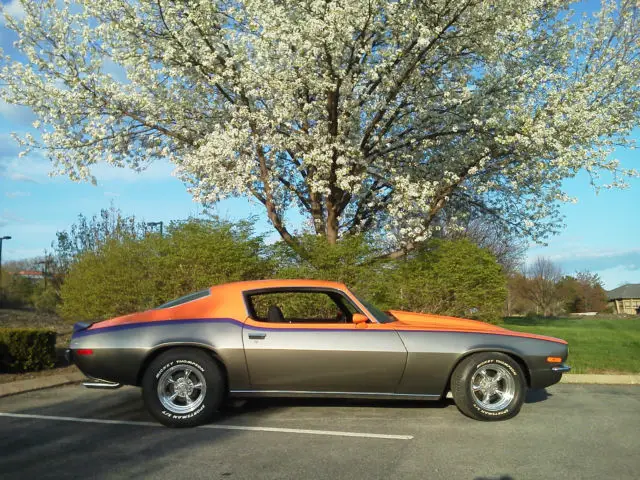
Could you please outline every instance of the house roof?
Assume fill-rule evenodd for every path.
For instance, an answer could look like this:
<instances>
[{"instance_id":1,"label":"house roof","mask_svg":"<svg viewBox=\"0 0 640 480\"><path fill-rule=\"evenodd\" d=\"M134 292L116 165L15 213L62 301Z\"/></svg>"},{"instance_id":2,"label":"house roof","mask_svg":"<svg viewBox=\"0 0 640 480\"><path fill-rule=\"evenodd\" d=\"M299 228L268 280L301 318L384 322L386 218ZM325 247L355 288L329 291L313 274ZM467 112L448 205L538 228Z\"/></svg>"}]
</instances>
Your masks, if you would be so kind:
<instances>
[{"instance_id":1,"label":"house roof","mask_svg":"<svg viewBox=\"0 0 640 480\"><path fill-rule=\"evenodd\" d=\"M627 284L606 292L608 300L623 299L640 298L640 284Z\"/></svg>"},{"instance_id":2,"label":"house roof","mask_svg":"<svg viewBox=\"0 0 640 480\"><path fill-rule=\"evenodd\" d=\"M20 271L16 274L23 276L37 276L41 277L44 276L43 272L34 270L21 270L23 271Z\"/></svg>"}]
</instances>

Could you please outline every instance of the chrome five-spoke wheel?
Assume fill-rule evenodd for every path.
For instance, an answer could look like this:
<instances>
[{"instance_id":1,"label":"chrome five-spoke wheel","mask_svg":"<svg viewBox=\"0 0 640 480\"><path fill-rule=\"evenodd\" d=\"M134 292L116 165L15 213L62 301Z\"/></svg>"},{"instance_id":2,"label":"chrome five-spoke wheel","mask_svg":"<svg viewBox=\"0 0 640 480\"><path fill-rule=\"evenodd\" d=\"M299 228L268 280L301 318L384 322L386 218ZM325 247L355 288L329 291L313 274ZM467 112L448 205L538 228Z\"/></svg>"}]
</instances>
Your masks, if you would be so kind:
<instances>
[{"instance_id":1,"label":"chrome five-spoke wheel","mask_svg":"<svg viewBox=\"0 0 640 480\"><path fill-rule=\"evenodd\" d=\"M199 370L191 368L189 365L175 365L164 372L158 382L157 391L159 400L166 409L175 414L185 414L196 410L203 403L206 392L206 381L203 374Z\"/></svg>"},{"instance_id":2,"label":"chrome five-spoke wheel","mask_svg":"<svg viewBox=\"0 0 640 480\"><path fill-rule=\"evenodd\" d=\"M494 421L510 418L518 414L524 402L527 386L525 374L517 360L510 356L500 352L478 352L463 359L453 371L451 381L451 389L456 405L465 415L478 420Z\"/></svg>"},{"instance_id":3,"label":"chrome five-spoke wheel","mask_svg":"<svg viewBox=\"0 0 640 480\"><path fill-rule=\"evenodd\" d=\"M513 376L509 370L503 366L498 364L488 364L477 370L473 376L470 384L472 397L479 407L488 411L493 412L502 410L510 404L514 397L516 388Z\"/></svg>"},{"instance_id":4,"label":"chrome five-spoke wheel","mask_svg":"<svg viewBox=\"0 0 640 480\"><path fill-rule=\"evenodd\" d=\"M152 360L146 369L142 379L143 400L150 413L163 424L172 427L192 427L208 422L222 402L226 391L225 379L220 367L206 351L195 348L176 347L161 353Z\"/></svg>"}]
</instances>

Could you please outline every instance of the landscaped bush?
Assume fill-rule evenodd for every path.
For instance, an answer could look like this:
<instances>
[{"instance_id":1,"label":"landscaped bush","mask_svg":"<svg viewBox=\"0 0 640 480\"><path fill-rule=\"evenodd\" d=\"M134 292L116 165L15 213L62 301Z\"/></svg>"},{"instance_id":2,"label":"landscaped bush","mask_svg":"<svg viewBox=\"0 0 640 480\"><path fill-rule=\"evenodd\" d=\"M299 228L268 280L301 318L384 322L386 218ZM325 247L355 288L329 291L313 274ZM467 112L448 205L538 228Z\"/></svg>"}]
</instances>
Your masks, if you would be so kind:
<instances>
[{"instance_id":1,"label":"landscaped bush","mask_svg":"<svg viewBox=\"0 0 640 480\"><path fill-rule=\"evenodd\" d=\"M272 268L266 258L264 242L260 236L254 235L252 225L248 222L231 223L223 220L193 220L167 225L163 236L151 234L141 239L134 237L112 238L92 250L80 254L71 265L60 292L61 304L58 310L62 317L69 322L98 320L152 308L175 298L221 283L270 277Z\"/></svg>"},{"instance_id":2,"label":"landscaped bush","mask_svg":"<svg viewBox=\"0 0 640 480\"><path fill-rule=\"evenodd\" d=\"M47 288L47 289L39 291L32 296L33 304L37 312L42 313L47 313L52 314L56 312L56 308L59 302L59 297L55 290L51 288Z\"/></svg>"},{"instance_id":3,"label":"landscaped bush","mask_svg":"<svg viewBox=\"0 0 640 480\"><path fill-rule=\"evenodd\" d=\"M40 370L53 367L56 359L55 345L56 341L56 331L44 329L10 328L0 329L0 372L19 372Z\"/></svg>"}]
</instances>

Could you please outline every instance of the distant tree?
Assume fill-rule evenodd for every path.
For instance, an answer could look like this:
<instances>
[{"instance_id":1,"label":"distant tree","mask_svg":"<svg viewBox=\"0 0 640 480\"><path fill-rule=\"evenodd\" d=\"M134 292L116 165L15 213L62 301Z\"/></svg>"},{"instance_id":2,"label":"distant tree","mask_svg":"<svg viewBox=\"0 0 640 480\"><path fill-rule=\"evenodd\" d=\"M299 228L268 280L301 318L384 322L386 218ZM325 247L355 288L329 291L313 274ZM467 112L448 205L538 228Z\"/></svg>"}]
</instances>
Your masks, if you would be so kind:
<instances>
[{"instance_id":1,"label":"distant tree","mask_svg":"<svg viewBox=\"0 0 640 480\"><path fill-rule=\"evenodd\" d=\"M5 271L3 267L1 282L2 286L0 293L2 296L2 306L6 308L21 308L31 306L32 302L32 297L36 289L36 284L32 279L19 275L14 272Z\"/></svg>"},{"instance_id":2,"label":"distant tree","mask_svg":"<svg viewBox=\"0 0 640 480\"><path fill-rule=\"evenodd\" d=\"M141 238L145 232L145 223L138 220L133 216L126 216L117 208L112 205L107 209L102 209L99 214L88 218L82 214L78 215L77 221L68 230L58 231L55 240L52 245L55 262L51 267L56 268L63 272L67 271L72 263L80 254L90 251L96 251L109 240L114 239L118 241L130 238Z\"/></svg>"},{"instance_id":3,"label":"distant tree","mask_svg":"<svg viewBox=\"0 0 640 480\"><path fill-rule=\"evenodd\" d=\"M567 311L573 313L579 313L595 311L598 312L605 310L607 306L607 297L600 278L597 274L587 271L576 272L575 276L565 276L558 285L559 293Z\"/></svg>"},{"instance_id":4,"label":"distant tree","mask_svg":"<svg viewBox=\"0 0 640 480\"><path fill-rule=\"evenodd\" d=\"M507 299L505 307L506 315L509 316L517 314L518 315L526 314L532 311L535 311L535 307L528 295L528 279L520 270L507 274Z\"/></svg>"},{"instance_id":5,"label":"distant tree","mask_svg":"<svg viewBox=\"0 0 640 480\"><path fill-rule=\"evenodd\" d=\"M536 313L548 316L556 314L560 307L560 297L558 288L558 284L563 276L560 267L547 258L541 257L537 257L533 263L526 268L525 273L526 281L524 284L524 296L533 304L536 309Z\"/></svg>"},{"instance_id":6,"label":"distant tree","mask_svg":"<svg viewBox=\"0 0 640 480\"><path fill-rule=\"evenodd\" d=\"M21 259L15 260L3 261L2 268L4 271L11 272L17 272L25 270L40 270L39 262L42 261L42 257L33 257L31 258Z\"/></svg>"},{"instance_id":7,"label":"distant tree","mask_svg":"<svg viewBox=\"0 0 640 480\"><path fill-rule=\"evenodd\" d=\"M456 224L451 230L444 228L442 237L452 239L467 238L480 247L488 250L502 266L505 274L509 275L517 271L522 264L527 247L527 243L523 237L515 235L505 228L498 222L486 215L475 216L460 224Z\"/></svg>"}]
</instances>

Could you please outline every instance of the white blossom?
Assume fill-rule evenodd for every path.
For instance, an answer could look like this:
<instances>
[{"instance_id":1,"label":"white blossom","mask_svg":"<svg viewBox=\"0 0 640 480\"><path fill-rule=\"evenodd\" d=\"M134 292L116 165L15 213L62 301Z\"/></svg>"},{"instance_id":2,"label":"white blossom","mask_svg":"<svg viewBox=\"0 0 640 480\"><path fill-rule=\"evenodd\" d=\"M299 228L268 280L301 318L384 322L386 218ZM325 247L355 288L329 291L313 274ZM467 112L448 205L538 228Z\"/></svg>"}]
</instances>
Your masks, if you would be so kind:
<instances>
[{"instance_id":1,"label":"white blossom","mask_svg":"<svg viewBox=\"0 0 640 480\"><path fill-rule=\"evenodd\" d=\"M502 0L498 2L378 0L331 2L324 0L212 0L139 2L129 0L23 1L24 17L6 22L18 35L17 46L25 60L1 57L0 97L10 103L30 106L36 115L40 141L23 137L23 148L45 147L58 173L77 179L92 179L91 166L100 161L141 170L158 157L171 160L197 200L209 204L229 196L249 196L264 205L273 224L285 240L293 241L284 221L287 210L295 206L311 218L314 230L333 241L341 234L382 228L407 247L429 238L448 217L453 223L474 214L490 215L509 228L539 241L562 225L557 204L572 200L561 190L562 181L586 168L597 186L621 187L635 171L622 169L609 155L616 146L631 144L628 136L640 114L640 15L635 1L606 2L594 18L573 19L566 0Z\"/></svg>"}]
</instances>

